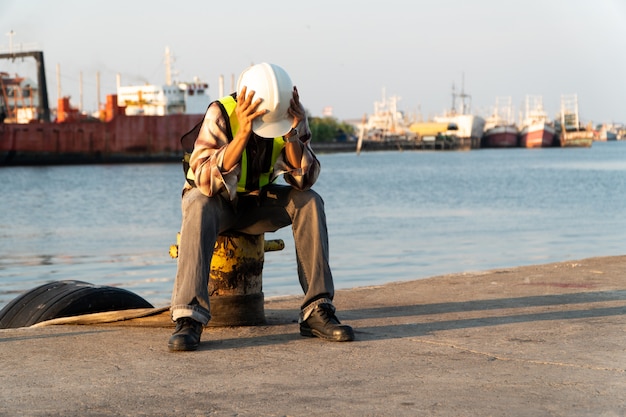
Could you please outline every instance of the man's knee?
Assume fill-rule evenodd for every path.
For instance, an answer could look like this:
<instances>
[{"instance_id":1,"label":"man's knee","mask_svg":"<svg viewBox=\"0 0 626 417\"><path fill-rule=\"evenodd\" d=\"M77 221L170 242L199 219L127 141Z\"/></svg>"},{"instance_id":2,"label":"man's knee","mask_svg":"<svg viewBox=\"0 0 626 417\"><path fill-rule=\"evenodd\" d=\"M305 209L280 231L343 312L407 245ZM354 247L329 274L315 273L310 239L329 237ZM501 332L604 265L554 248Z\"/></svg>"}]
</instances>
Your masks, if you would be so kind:
<instances>
[{"instance_id":1,"label":"man's knee","mask_svg":"<svg viewBox=\"0 0 626 417\"><path fill-rule=\"evenodd\" d=\"M302 208L306 206L311 205L322 208L324 207L324 202L322 198L318 193L311 189L302 191L296 190L292 191L292 197L296 208Z\"/></svg>"},{"instance_id":2,"label":"man's knee","mask_svg":"<svg viewBox=\"0 0 626 417\"><path fill-rule=\"evenodd\" d=\"M186 215L200 215L204 216L213 214L217 215L222 209L221 197L217 196L211 197L206 196L197 189L193 189L188 191L183 197L183 210Z\"/></svg>"}]
</instances>

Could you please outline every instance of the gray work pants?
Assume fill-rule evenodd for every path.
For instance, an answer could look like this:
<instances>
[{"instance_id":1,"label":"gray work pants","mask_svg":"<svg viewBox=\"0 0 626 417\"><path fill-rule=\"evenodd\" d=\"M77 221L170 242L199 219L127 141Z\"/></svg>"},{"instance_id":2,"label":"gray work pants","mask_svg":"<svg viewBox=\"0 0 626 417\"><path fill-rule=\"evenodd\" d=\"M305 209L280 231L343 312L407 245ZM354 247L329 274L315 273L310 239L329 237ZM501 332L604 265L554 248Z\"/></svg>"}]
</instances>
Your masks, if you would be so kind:
<instances>
[{"instance_id":1,"label":"gray work pants","mask_svg":"<svg viewBox=\"0 0 626 417\"><path fill-rule=\"evenodd\" d=\"M293 232L299 281L305 294L303 308L321 300L331 301L334 295L333 279L329 265L329 247L323 199L313 190L300 191L285 185L270 185L263 188L259 196L240 197L235 206L221 196L208 197L195 188L186 190L182 199L182 223L178 257L178 267L172 295L171 314L173 320L183 317L190 317L204 324L210 320L208 281L212 256L215 243L219 234L226 231L237 231L254 235L275 231L291 224Z\"/></svg>"}]
</instances>

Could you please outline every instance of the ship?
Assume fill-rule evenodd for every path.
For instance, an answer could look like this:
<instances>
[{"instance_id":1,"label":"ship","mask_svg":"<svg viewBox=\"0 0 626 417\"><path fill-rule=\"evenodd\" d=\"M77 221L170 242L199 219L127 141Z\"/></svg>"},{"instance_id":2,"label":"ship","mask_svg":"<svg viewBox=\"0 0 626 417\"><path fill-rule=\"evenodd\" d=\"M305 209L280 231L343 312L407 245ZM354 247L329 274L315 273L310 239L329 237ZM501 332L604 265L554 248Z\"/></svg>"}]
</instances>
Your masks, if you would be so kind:
<instances>
[{"instance_id":1,"label":"ship","mask_svg":"<svg viewBox=\"0 0 626 417\"><path fill-rule=\"evenodd\" d=\"M181 136L192 128L200 120L210 101L208 94L208 84L198 80L188 83L172 83L169 78L163 86L118 86L117 94L106 95L106 103L96 116L84 114L71 106L69 97L59 97L54 120L48 105L48 96L45 75L44 55L42 51L2 53L0 59L34 58L37 65L37 82L17 76L11 77L4 72L0 78L0 166L132 162L176 161L182 158Z\"/></svg>"},{"instance_id":2,"label":"ship","mask_svg":"<svg viewBox=\"0 0 626 417\"><path fill-rule=\"evenodd\" d=\"M557 144L561 147L591 147L594 139L594 133L591 128L583 126L579 118L578 105L578 98L576 94L561 95L561 102L560 119L557 126Z\"/></svg>"},{"instance_id":3,"label":"ship","mask_svg":"<svg viewBox=\"0 0 626 417\"><path fill-rule=\"evenodd\" d=\"M382 100L374 102L374 113L368 116L364 125L365 139L369 141L381 141L385 142L402 140L406 140L410 138L411 134L408 127L410 123L404 113L398 109L398 102L401 98L397 96L386 97L385 89L382 90Z\"/></svg>"},{"instance_id":4,"label":"ship","mask_svg":"<svg viewBox=\"0 0 626 417\"><path fill-rule=\"evenodd\" d=\"M471 95L465 93L464 88L464 83L463 81L460 94L456 93L454 83L452 86L452 106L450 110L439 116L435 116L432 120L436 123L444 123L456 126L455 135L458 141L457 149L471 149L480 148L481 139L483 134L485 123L485 119L477 115L471 114Z\"/></svg>"},{"instance_id":5,"label":"ship","mask_svg":"<svg viewBox=\"0 0 626 417\"><path fill-rule=\"evenodd\" d=\"M618 130L615 125L611 124L604 123L596 126L595 133L594 141L598 141L602 142L618 140Z\"/></svg>"},{"instance_id":6,"label":"ship","mask_svg":"<svg viewBox=\"0 0 626 417\"><path fill-rule=\"evenodd\" d=\"M447 122L438 123L436 122L414 122L409 126L409 130L416 135L416 139L422 149L457 149L459 142L457 135L458 127L455 123Z\"/></svg>"},{"instance_id":7,"label":"ship","mask_svg":"<svg viewBox=\"0 0 626 417\"><path fill-rule=\"evenodd\" d=\"M532 148L549 147L553 146L555 131L554 125L548 117L543 106L543 97L534 95L526 95L524 118L521 123L520 136L520 146L526 148Z\"/></svg>"},{"instance_id":8,"label":"ship","mask_svg":"<svg viewBox=\"0 0 626 417\"><path fill-rule=\"evenodd\" d=\"M512 108L512 102L511 97L498 97L492 113L485 121L484 131L481 143L481 147L490 148L501 148L516 147L518 144L518 136L519 130L513 121Z\"/></svg>"}]
</instances>

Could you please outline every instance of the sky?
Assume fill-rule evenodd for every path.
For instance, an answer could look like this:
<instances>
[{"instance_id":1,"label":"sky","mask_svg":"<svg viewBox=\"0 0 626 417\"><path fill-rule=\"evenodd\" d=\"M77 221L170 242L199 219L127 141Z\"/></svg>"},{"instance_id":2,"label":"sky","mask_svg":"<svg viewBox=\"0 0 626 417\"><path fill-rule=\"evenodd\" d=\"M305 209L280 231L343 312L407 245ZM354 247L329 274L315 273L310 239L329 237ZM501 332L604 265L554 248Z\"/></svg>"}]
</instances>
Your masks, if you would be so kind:
<instances>
[{"instance_id":1,"label":"sky","mask_svg":"<svg viewBox=\"0 0 626 417\"><path fill-rule=\"evenodd\" d=\"M449 110L452 104L452 86L471 96L471 112L487 116L499 97L510 97L516 116L523 108L526 95L543 96L544 107L552 117L558 113L562 94L577 94L581 121L599 123L626 122L626 0L389 0L372 2L345 0L279 1L121 0L0 0L0 50L43 50L51 107L55 107L59 90L77 106L81 103L81 73L83 109L96 110L98 93L96 72L100 74L100 97L115 93L118 74L122 85L165 84L165 49L169 48L174 59L173 68L176 81L192 81L197 78L208 83L210 98L219 99L219 78L223 75L225 93L231 93L232 80L251 63L272 62L286 69L300 93L303 104L312 116L323 116L325 108L332 108L332 115L340 120L359 119L374 112L374 103L384 97L398 97L398 109L425 120ZM36 78L33 59L0 61L0 70Z\"/></svg>"}]
</instances>

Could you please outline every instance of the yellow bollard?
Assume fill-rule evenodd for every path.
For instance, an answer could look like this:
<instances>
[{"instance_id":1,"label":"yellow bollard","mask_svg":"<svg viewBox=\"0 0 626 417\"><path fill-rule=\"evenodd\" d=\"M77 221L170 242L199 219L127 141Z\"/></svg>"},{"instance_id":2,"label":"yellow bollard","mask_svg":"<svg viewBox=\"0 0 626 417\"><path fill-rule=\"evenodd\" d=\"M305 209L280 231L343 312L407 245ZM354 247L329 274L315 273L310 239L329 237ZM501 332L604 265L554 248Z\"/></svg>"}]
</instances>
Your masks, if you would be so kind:
<instances>
[{"instance_id":1,"label":"yellow bollard","mask_svg":"<svg viewBox=\"0 0 626 417\"><path fill-rule=\"evenodd\" d=\"M208 325L213 326L232 326L265 324L264 307L264 296L262 290L262 272L264 260L264 235L229 234L219 236L214 249L209 278L209 292L212 318Z\"/></svg>"},{"instance_id":2,"label":"yellow bollard","mask_svg":"<svg viewBox=\"0 0 626 417\"><path fill-rule=\"evenodd\" d=\"M262 273L264 261L264 252L281 250L285 247L283 240L273 240L265 241L264 235L251 235L240 233L227 233L219 236L215 245L210 270L208 287L209 292L212 318L208 326L244 326L265 324L264 307L264 296L262 290ZM177 233L177 245L170 246L170 255L174 258L178 256L178 245L180 241L180 233Z\"/></svg>"}]
</instances>

